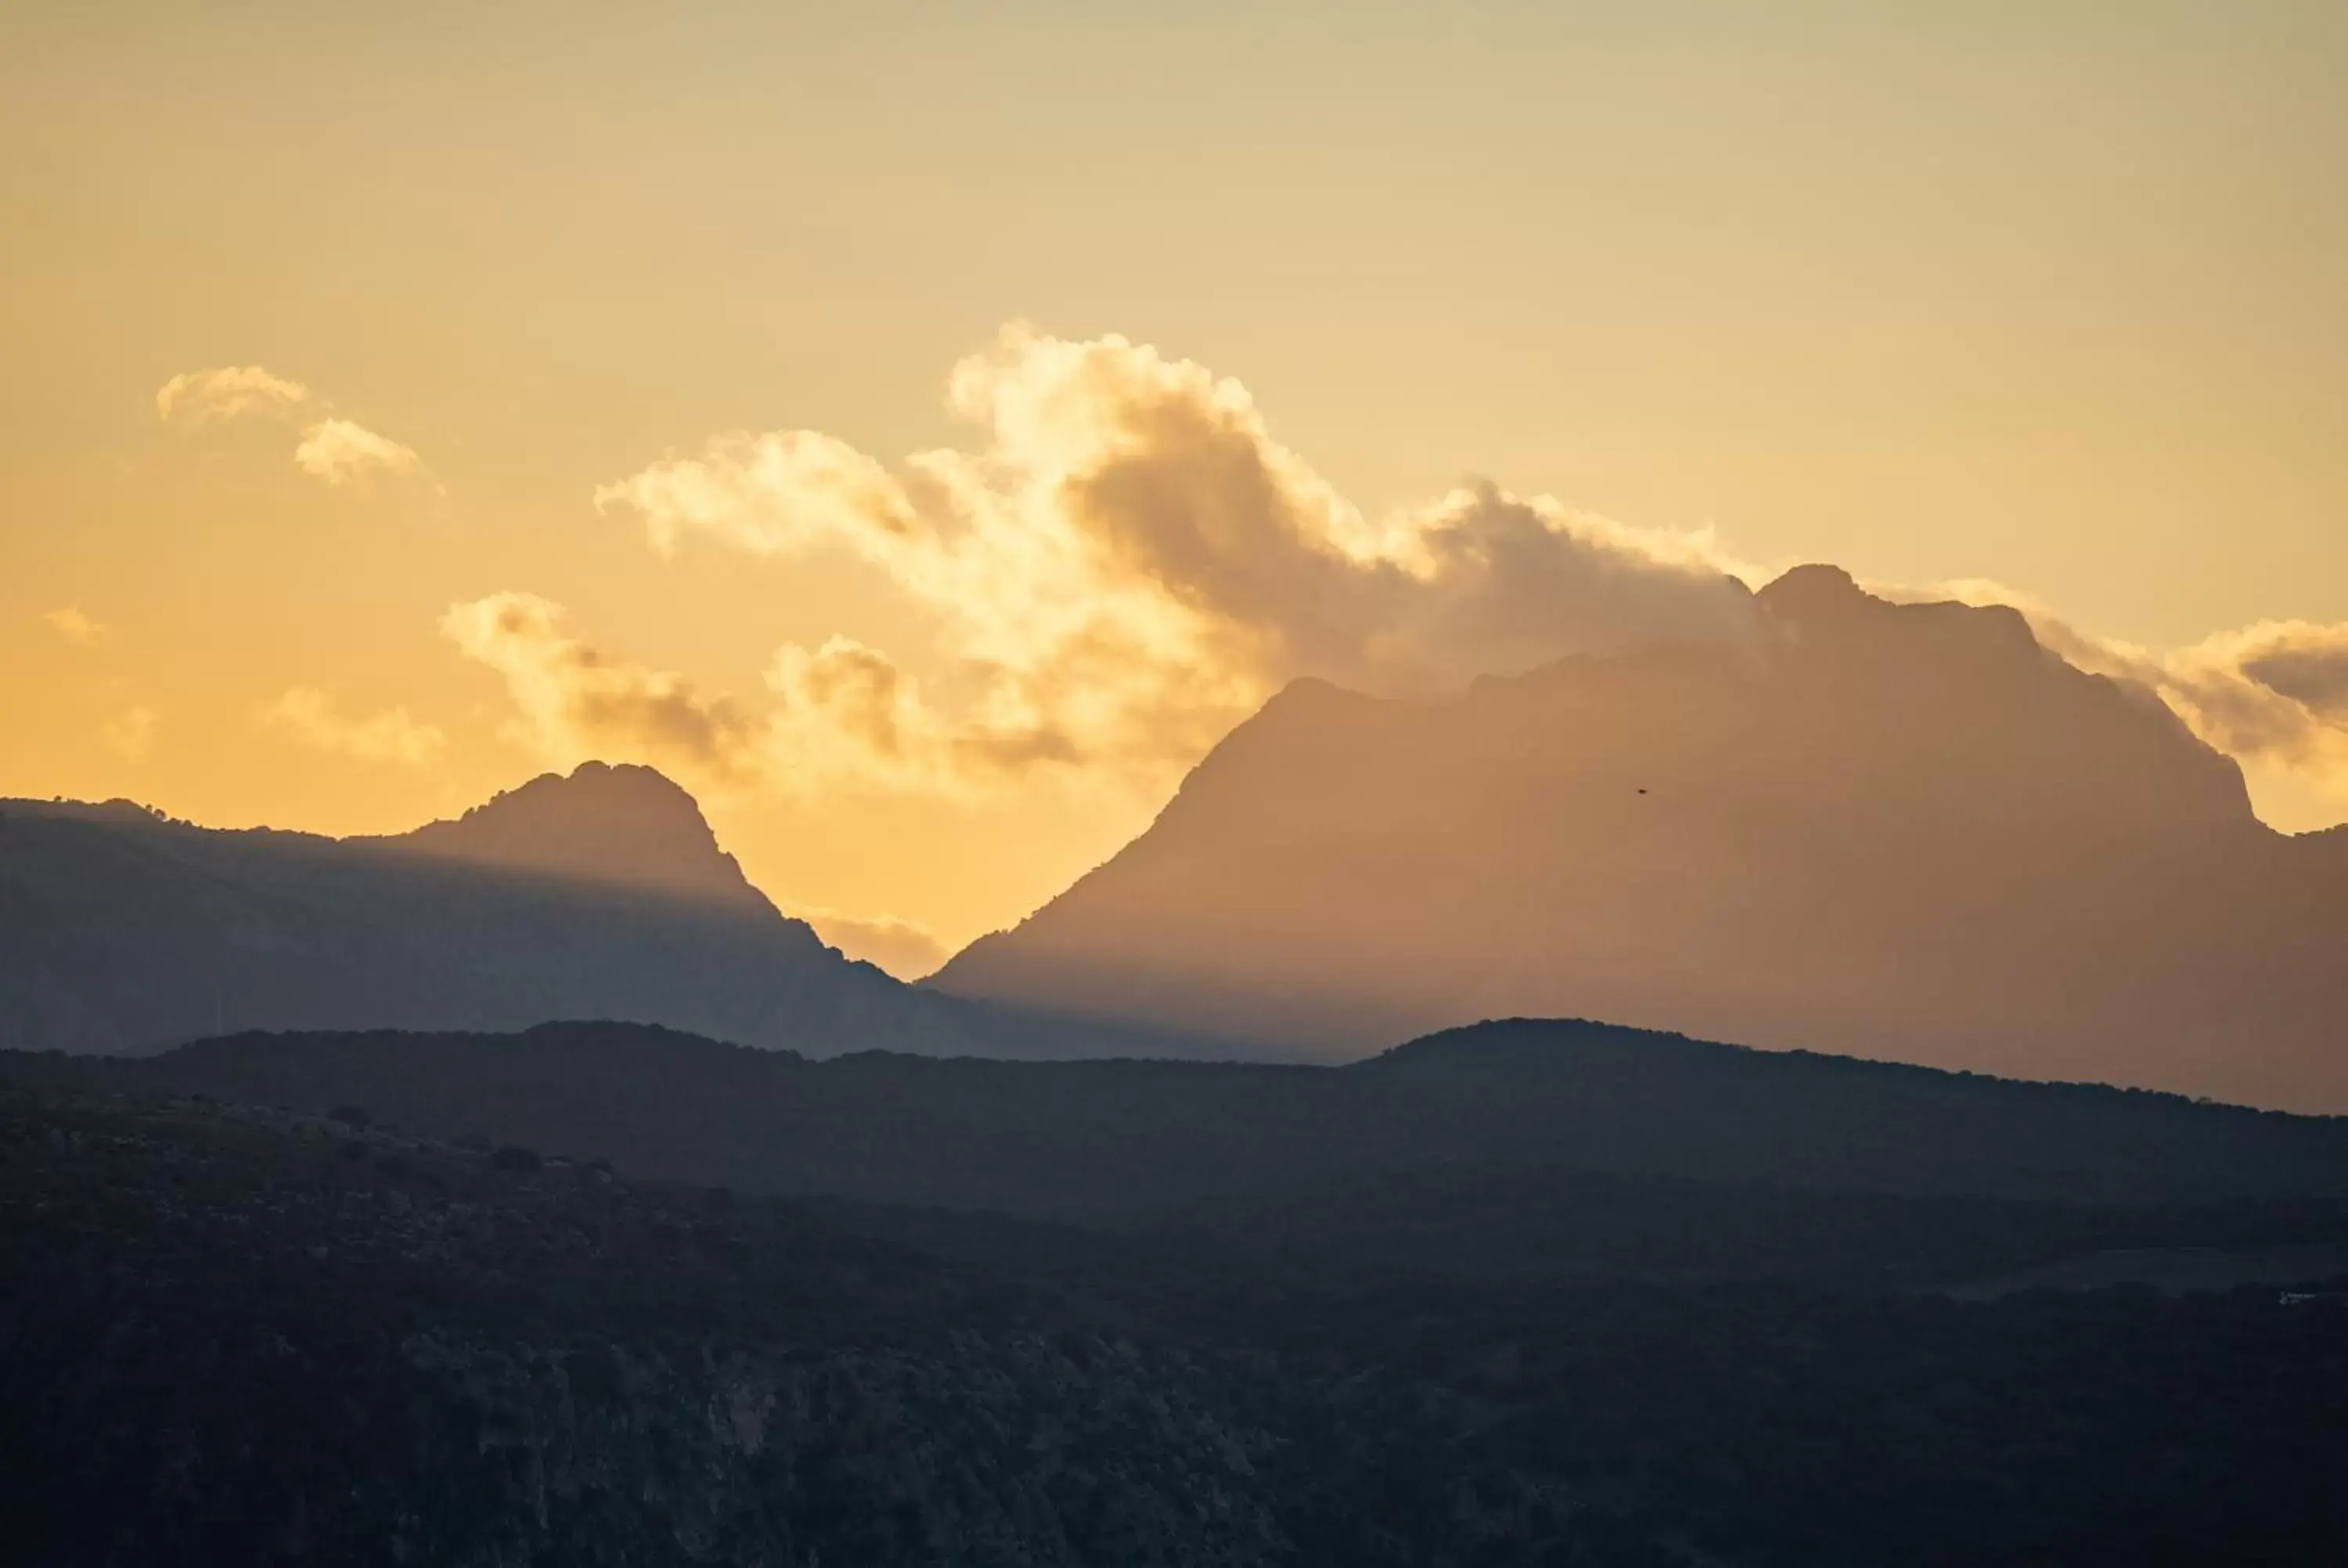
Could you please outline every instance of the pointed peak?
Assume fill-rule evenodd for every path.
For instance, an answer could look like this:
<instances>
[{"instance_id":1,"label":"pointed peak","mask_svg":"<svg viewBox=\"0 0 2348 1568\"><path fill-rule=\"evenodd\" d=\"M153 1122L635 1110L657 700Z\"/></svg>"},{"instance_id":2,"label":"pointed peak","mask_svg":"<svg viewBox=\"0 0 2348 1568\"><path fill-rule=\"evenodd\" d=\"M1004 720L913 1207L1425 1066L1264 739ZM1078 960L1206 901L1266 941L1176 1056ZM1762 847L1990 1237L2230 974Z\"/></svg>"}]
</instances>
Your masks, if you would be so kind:
<instances>
[{"instance_id":1,"label":"pointed peak","mask_svg":"<svg viewBox=\"0 0 2348 1568\"><path fill-rule=\"evenodd\" d=\"M1328 679L1314 674L1293 677L1271 696L1262 706L1267 710L1275 705L1292 706L1323 702L1355 695Z\"/></svg>"},{"instance_id":2,"label":"pointed peak","mask_svg":"<svg viewBox=\"0 0 2348 1568\"><path fill-rule=\"evenodd\" d=\"M692 794L651 766L589 761L566 774L548 772L469 810L457 819L436 822L387 842L410 851L724 903L764 902L720 845Z\"/></svg>"},{"instance_id":3,"label":"pointed peak","mask_svg":"<svg viewBox=\"0 0 2348 1568\"><path fill-rule=\"evenodd\" d=\"M1783 618L1800 620L1812 619L1821 614L1843 613L1859 605L1876 602L1846 569L1828 563L1810 563L1790 569L1759 590L1756 599L1766 608Z\"/></svg>"},{"instance_id":4,"label":"pointed peak","mask_svg":"<svg viewBox=\"0 0 2348 1568\"><path fill-rule=\"evenodd\" d=\"M1812 563L1789 569L1760 590L1756 599L1775 623L1801 639L1840 642L1855 637L1879 643L1890 639L1948 651L1964 649L2002 658L2036 654L2041 648L2027 619L2016 609L2003 603L1976 604L1954 599L1885 597L1870 592L1841 567Z\"/></svg>"},{"instance_id":5,"label":"pointed peak","mask_svg":"<svg viewBox=\"0 0 2348 1568\"><path fill-rule=\"evenodd\" d=\"M561 799L606 812L666 812L702 819L697 803L688 791L649 765L589 761L579 764L569 775L550 771L465 813L468 817L519 805Z\"/></svg>"}]
</instances>

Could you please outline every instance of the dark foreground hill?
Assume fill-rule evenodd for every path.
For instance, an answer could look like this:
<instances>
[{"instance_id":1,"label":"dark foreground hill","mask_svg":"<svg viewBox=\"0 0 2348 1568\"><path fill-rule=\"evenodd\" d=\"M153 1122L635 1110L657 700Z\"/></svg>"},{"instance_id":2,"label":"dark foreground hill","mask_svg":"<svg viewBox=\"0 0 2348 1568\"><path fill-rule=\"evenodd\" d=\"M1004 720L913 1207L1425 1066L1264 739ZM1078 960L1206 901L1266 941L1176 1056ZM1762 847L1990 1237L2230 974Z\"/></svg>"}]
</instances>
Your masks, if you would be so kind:
<instances>
[{"instance_id":1,"label":"dark foreground hill","mask_svg":"<svg viewBox=\"0 0 2348 1568\"><path fill-rule=\"evenodd\" d=\"M74 1081L324 1111L346 1104L442 1138L471 1134L618 1163L647 1175L779 1194L809 1194L1053 1216L1127 1214L1191 1201L1292 1192L1370 1173L1445 1167L1559 1169L1832 1191L2121 1203L2348 1194L2348 1119L2298 1117L2099 1086L2032 1083L1804 1052L1768 1052L1572 1020L1513 1020L1448 1031L1344 1068L1148 1061L1023 1062L864 1052L819 1061L638 1026L564 1022L510 1035L396 1033L249 1034L201 1041L142 1062L16 1059L16 1071L85 1075Z\"/></svg>"},{"instance_id":2,"label":"dark foreground hill","mask_svg":"<svg viewBox=\"0 0 2348 1568\"><path fill-rule=\"evenodd\" d=\"M691 796L650 768L587 764L567 777L548 774L452 820L393 837L342 840L263 829L225 832L164 820L134 804L0 801L0 1046L142 1054L234 1028L517 1029L550 1017L597 1017L659 1022L748 1044L823 1054L853 1048L1048 1056L1231 1050L1144 1028L1076 1024L921 991L827 948L805 923L782 916L720 848Z\"/></svg>"},{"instance_id":3,"label":"dark foreground hill","mask_svg":"<svg viewBox=\"0 0 2348 1568\"><path fill-rule=\"evenodd\" d=\"M1202 761L1148 833L1013 930L979 940L932 979L937 989L1085 1014L1309 1045L1339 1060L1438 1027L1508 1014L1592 1016L1774 1046L1801 1046L2003 1073L2137 1084L2297 1110L2348 1111L2348 861L2341 835L2279 835L2253 816L2240 773L2150 695L2067 665L2011 610L1882 602L1830 568L1804 568L1760 591L1749 642L1573 658L1443 701L1383 701L1303 681L1282 693Z\"/></svg>"},{"instance_id":4,"label":"dark foreground hill","mask_svg":"<svg viewBox=\"0 0 2348 1568\"><path fill-rule=\"evenodd\" d=\"M161 1062L0 1057L0 1506L10 1559L50 1564L1192 1564L1449 1568L2311 1563L2348 1554L2348 1307L2260 1287L2186 1296L2125 1289L1961 1299L1929 1286L2030 1249L2340 1237L2339 1206L2311 1199L2214 1202L2238 1162L2263 1186L2339 1191L2333 1124L1610 1036L1437 1040L1346 1072L1095 1063L1068 1068L864 1058L817 1064L606 1026L497 1040L230 1040L183 1055L212 1100L160 1091ZM886 1190L899 1166L935 1187L968 1171L973 1127L1041 1194L1089 1173L1113 1194L1080 1227L981 1211L775 1198L666 1184L485 1139L454 1144L355 1104L324 1117L216 1096L376 1090L464 1071L484 1126L588 1133L634 1124L678 1163L685 1104L743 1161L749 1123L784 1103L806 1108L768 1137L839 1189ZM1781 1136L1847 1145L1828 1161L1786 1165L1784 1145L1748 1141L1716 1170L1791 1169L1816 1186L1702 1180L1682 1139L1633 1172L1627 1143L1587 1138L1605 1112L1668 1133L1645 1090L1706 1081ZM1248 1182L1292 1171L1267 1145L1305 1132L1327 1180L1292 1202L1218 1174L1154 1197L1118 1150L1183 1073L1232 1087L1173 1113L1193 1163L1228 1154ZM1498 1087L1527 1089L1529 1051L1600 1094L1543 1163L1458 1163L1480 1127L1522 1156ZM2069 1186L2038 1162L2065 1126L2116 1191L2178 1170L2124 1205L1964 1195L1965 1187ZM1289 1084L1373 1085L1340 1115L1303 1110ZM605 1075L650 1063L702 1086L689 1100ZM1218 1143L1209 1122L1254 1100L1279 1107ZM755 1070L792 1083L726 1119ZM1836 1107L1805 1122L1769 1072ZM1079 1108L1103 1125L1073 1143L1050 1130ZM616 1093L650 1104L586 1117L588 1102ZM1844 1120L1870 1103L1886 1117L1877 1136ZM350 1064L371 1056L404 1071L362 1081ZM438 1115L428 1087L401 1114Z\"/></svg>"}]
</instances>

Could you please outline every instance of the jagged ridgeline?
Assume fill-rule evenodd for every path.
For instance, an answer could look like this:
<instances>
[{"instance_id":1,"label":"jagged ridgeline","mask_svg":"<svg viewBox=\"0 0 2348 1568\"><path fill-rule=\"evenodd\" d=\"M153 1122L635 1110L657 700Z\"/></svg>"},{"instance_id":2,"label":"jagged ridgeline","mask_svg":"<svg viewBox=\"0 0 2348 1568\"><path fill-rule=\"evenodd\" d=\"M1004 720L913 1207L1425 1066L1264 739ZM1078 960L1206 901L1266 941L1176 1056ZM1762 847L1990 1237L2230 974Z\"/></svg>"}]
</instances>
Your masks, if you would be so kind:
<instances>
[{"instance_id":1,"label":"jagged ridgeline","mask_svg":"<svg viewBox=\"0 0 2348 1568\"><path fill-rule=\"evenodd\" d=\"M870 1048L1016 1055L1186 1054L1205 1046L1149 1027L1075 1025L923 992L828 948L804 922L782 916L721 849L691 796L653 769L588 763L568 776L545 775L454 819L392 837L340 839L272 830L217 831L162 819L134 804L0 801L0 1047L143 1054L236 1029L519 1029L552 1018L608 1018L655 1022L750 1044L819 1053Z\"/></svg>"},{"instance_id":2,"label":"jagged ridgeline","mask_svg":"<svg viewBox=\"0 0 2348 1568\"><path fill-rule=\"evenodd\" d=\"M931 980L946 991L1359 1056L1429 1030L1500 1015L1581 1016L1735 1040L2004 1073L2126 1083L2302 1110L2348 1112L2348 832L2281 835L2255 817L2240 772L2147 692L2078 670L2039 643L2014 610L1873 599L1834 568L1796 569L1758 592L1746 641L1573 657L1437 701L1381 700L1306 680L1281 693L1199 765L1147 834L1014 929L975 942Z\"/></svg>"}]
</instances>

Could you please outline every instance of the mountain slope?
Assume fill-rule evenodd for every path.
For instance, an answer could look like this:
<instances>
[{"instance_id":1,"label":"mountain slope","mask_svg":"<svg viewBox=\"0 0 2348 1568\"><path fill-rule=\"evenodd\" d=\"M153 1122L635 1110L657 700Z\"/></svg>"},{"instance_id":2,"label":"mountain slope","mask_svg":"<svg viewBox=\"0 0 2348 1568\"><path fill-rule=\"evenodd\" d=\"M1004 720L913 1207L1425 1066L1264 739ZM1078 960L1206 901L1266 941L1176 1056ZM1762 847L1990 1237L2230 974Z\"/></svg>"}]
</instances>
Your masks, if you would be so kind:
<instances>
[{"instance_id":1,"label":"mountain slope","mask_svg":"<svg viewBox=\"0 0 2348 1568\"><path fill-rule=\"evenodd\" d=\"M1492 1015L1570 1013L1724 1037L2048 1078L2106 1080L2308 1109L2348 1106L2348 877L2332 844L2274 835L2253 817L2238 772L2151 699L2073 668L2039 646L2012 610L1875 600L1834 569L1806 568L1764 589L1754 642L1568 660L1437 703L1376 701L1310 681L1292 685L1204 761L1147 834L1014 930L981 939L931 980L937 989L1086 1014L1307 1043L1332 1056L1356 1055L1422 1030Z\"/></svg>"},{"instance_id":2,"label":"mountain slope","mask_svg":"<svg viewBox=\"0 0 2348 1568\"><path fill-rule=\"evenodd\" d=\"M450 820L437 821L403 835L373 841L387 850L634 889L753 912L768 905L720 845L692 796L655 770L639 765L587 762L567 775L543 774Z\"/></svg>"},{"instance_id":3,"label":"mountain slope","mask_svg":"<svg viewBox=\"0 0 2348 1568\"><path fill-rule=\"evenodd\" d=\"M741 1042L819 1053L866 1048L1041 1055L1200 1049L1147 1030L1068 1024L916 990L827 948L803 922L783 917L722 851L689 795L650 769L587 764L567 777L547 774L464 815L402 836L341 840L262 829L226 833L160 819L137 805L0 802L0 1044L24 1049L143 1053L233 1028L517 1029L554 1018L613 1018L664 1023Z\"/></svg>"}]
</instances>

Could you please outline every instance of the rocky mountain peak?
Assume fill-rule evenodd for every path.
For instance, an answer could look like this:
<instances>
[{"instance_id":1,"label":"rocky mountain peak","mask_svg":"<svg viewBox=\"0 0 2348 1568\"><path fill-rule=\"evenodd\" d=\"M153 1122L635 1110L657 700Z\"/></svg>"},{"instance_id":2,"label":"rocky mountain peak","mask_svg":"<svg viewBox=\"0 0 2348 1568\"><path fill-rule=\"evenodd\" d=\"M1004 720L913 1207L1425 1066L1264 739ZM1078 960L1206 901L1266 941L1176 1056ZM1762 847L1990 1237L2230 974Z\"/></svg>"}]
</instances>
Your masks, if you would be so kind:
<instances>
[{"instance_id":1,"label":"rocky mountain peak","mask_svg":"<svg viewBox=\"0 0 2348 1568\"><path fill-rule=\"evenodd\" d=\"M718 841L692 795L655 768L589 761L567 775L550 772L498 795L453 820L438 821L387 842L415 852L736 905L764 901Z\"/></svg>"}]
</instances>

